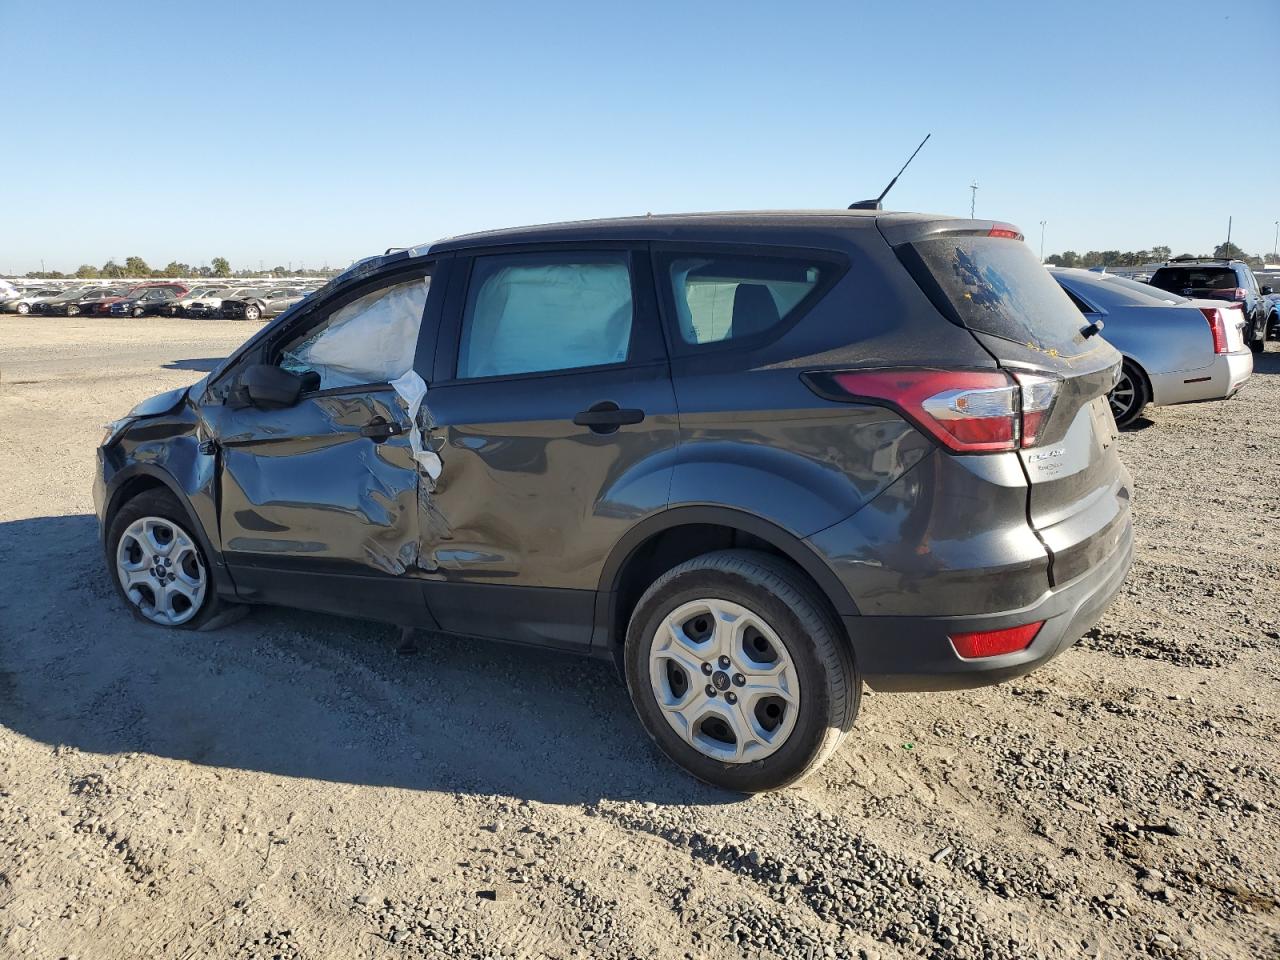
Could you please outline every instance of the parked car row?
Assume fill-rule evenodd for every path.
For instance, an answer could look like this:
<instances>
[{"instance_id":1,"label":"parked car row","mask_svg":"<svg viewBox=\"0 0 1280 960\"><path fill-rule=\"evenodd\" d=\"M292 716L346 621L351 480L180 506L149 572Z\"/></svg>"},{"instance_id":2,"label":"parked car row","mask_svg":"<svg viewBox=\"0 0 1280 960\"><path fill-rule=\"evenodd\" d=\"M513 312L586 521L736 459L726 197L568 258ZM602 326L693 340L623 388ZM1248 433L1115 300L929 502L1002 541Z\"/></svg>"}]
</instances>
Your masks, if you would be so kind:
<instances>
[{"instance_id":1,"label":"parked car row","mask_svg":"<svg viewBox=\"0 0 1280 960\"><path fill-rule=\"evenodd\" d=\"M1189 298L1199 298L1238 304L1246 324L1245 339L1250 349L1257 353L1262 351L1269 333L1268 324L1269 309L1266 297L1274 292L1271 286L1260 286L1249 265L1239 260L1181 257L1169 261L1154 272L1148 282L1153 287Z\"/></svg>"},{"instance_id":2,"label":"parked car row","mask_svg":"<svg viewBox=\"0 0 1280 960\"><path fill-rule=\"evenodd\" d=\"M1165 405L1226 399L1240 390L1253 372L1253 355L1246 337L1247 322L1241 304L1210 298L1195 299L1120 276L1081 269L1051 268L1050 272L1087 321L1124 356L1119 378L1109 396L1112 412L1119 427L1133 423L1147 404Z\"/></svg>"},{"instance_id":3,"label":"parked car row","mask_svg":"<svg viewBox=\"0 0 1280 960\"><path fill-rule=\"evenodd\" d=\"M7 299L0 299L0 310L24 315L35 314L58 316L188 316L201 318L222 317L235 319L256 320L277 316L315 291L297 286L256 286L210 285L193 287L181 282L149 282L140 284L107 286L96 284L84 284L63 288L46 287L13 292Z\"/></svg>"}]
</instances>

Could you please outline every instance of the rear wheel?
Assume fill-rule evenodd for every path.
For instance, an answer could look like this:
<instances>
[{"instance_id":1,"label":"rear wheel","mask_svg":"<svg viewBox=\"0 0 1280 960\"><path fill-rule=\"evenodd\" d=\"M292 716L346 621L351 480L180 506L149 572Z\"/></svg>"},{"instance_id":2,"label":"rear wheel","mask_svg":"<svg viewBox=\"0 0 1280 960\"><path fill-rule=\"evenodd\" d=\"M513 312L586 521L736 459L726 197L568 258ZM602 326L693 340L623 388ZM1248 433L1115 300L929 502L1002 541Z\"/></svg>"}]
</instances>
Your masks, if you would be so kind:
<instances>
[{"instance_id":1,"label":"rear wheel","mask_svg":"<svg viewBox=\"0 0 1280 960\"><path fill-rule=\"evenodd\" d=\"M1126 359L1123 364L1120 378L1113 388L1109 396L1110 405L1117 425L1123 427L1133 422L1150 400L1149 390L1145 377L1135 364Z\"/></svg>"},{"instance_id":2,"label":"rear wheel","mask_svg":"<svg viewBox=\"0 0 1280 960\"><path fill-rule=\"evenodd\" d=\"M24 303L20 303L17 305L16 312L20 315L28 315L31 309L29 304Z\"/></svg>"},{"instance_id":3,"label":"rear wheel","mask_svg":"<svg viewBox=\"0 0 1280 960\"><path fill-rule=\"evenodd\" d=\"M631 617L624 653L627 682L633 704L647 732L670 758L700 780L734 791L757 792L787 786L814 771L832 754L856 717L861 689L851 653L835 619L811 584L792 566L769 555L750 551L723 551L699 556L665 573L644 594Z\"/></svg>"},{"instance_id":4,"label":"rear wheel","mask_svg":"<svg viewBox=\"0 0 1280 960\"><path fill-rule=\"evenodd\" d=\"M154 625L195 630L206 624L219 612L222 605L217 596L207 562L185 512L172 494L161 490L150 490L139 495L122 506L112 519L106 543L107 559L118 592L138 619Z\"/></svg>"}]
</instances>

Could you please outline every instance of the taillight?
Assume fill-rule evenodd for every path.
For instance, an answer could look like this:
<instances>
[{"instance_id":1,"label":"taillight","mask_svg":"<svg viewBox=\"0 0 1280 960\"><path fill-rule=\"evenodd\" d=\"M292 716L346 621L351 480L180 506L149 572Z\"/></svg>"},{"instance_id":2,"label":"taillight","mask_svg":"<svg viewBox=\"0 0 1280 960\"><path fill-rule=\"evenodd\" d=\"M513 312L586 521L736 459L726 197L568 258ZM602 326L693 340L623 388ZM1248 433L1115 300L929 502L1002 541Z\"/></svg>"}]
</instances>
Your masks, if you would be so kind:
<instances>
[{"instance_id":1,"label":"taillight","mask_svg":"<svg viewBox=\"0 0 1280 960\"><path fill-rule=\"evenodd\" d=\"M1003 629L952 634L949 638L957 654L964 659L975 659L1001 655L1025 650L1031 644L1043 625L1043 620L1034 623Z\"/></svg>"},{"instance_id":2,"label":"taillight","mask_svg":"<svg viewBox=\"0 0 1280 960\"><path fill-rule=\"evenodd\" d=\"M1225 321L1221 310L1217 308L1202 307L1200 310L1207 320L1212 333L1214 354L1224 354L1228 352L1227 338Z\"/></svg>"},{"instance_id":3,"label":"taillight","mask_svg":"<svg viewBox=\"0 0 1280 960\"><path fill-rule=\"evenodd\" d=\"M1244 301L1246 298L1246 291L1242 288L1235 288L1230 291L1230 299L1237 301Z\"/></svg>"},{"instance_id":4,"label":"taillight","mask_svg":"<svg viewBox=\"0 0 1280 960\"><path fill-rule=\"evenodd\" d=\"M885 403L900 410L945 447L959 453L1001 452L1033 445L1057 395L1058 380L1019 372L1015 379L1001 371L952 371L913 369L878 369L858 371L805 373L804 380L818 394L837 401Z\"/></svg>"},{"instance_id":5,"label":"taillight","mask_svg":"<svg viewBox=\"0 0 1280 960\"><path fill-rule=\"evenodd\" d=\"M1020 385L1021 431L1021 447L1026 448L1033 446L1039 438L1042 427L1047 419L1058 393L1059 380L1050 377L1018 372L1013 375Z\"/></svg>"}]
</instances>

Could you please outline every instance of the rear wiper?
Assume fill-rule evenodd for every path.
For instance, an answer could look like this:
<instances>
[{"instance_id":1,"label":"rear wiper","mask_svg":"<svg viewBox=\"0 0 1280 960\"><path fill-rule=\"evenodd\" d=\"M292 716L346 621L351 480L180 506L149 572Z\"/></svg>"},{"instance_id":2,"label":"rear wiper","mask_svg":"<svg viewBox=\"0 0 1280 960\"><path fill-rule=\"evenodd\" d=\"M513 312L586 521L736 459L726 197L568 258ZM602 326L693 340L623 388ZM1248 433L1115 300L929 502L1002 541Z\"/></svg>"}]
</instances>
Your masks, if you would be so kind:
<instances>
[{"instance_id":1,"label":"rear wiper","mask_svg":"<svg viewBox=\"0 0 1280 960\"><path fill-rule=\"evenodd\" d=\"M1103 320L1099 319L1092 322L1081 330L1082 336L1087 339L1101 332L1105 324Z\"/></svg>"}]
</instances>

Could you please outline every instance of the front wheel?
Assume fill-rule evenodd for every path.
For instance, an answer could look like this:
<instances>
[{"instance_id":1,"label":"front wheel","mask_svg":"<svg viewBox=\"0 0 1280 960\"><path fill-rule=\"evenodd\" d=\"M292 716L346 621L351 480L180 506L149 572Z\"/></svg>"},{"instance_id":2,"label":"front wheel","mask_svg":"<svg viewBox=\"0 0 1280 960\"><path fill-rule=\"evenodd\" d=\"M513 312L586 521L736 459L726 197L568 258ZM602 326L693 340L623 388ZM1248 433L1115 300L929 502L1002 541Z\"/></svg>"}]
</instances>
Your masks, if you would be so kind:
<instances>
[{"instance_id":1,"label":"front wheel","mask_svg":"<svg viewBox=\"0 0 1280 960\"><path fill-rule=\"evenodd\" d=\"M695 777L721 788L750 793L780 788L798 781L817 769L832 754L856 718L861 688L851 651L838 623L810 582L790 564L762 552L731 550L702 555L667 572L646 591L631 617L623 656L631 700L647 732L667 755Z\"/></svg>"},{"instance_id":2,"label":"front wheel","mask_svg":"<svg viewBox=\"0 0 1280 960\"><path fill-rule=\"evenodd\" d=\"M67 310L67 316L75 316L79 315L81 311L79 307L73 304L74 305L68 305Z\"/></svg>"},{"instance_id":3,"label":"front wheel","mask_svg":"<svg viewBox=\"0 0 1280 960\"><path fill-rule=\"evenodd\" d=\"M154 625L195 630L208 623L222 606L216 594L209 567L184 511L172 494L161 490L151 490L143 493L123 505L112 519L106 540L107 560L118 592L137 619Z\"/></svg>"},{"instance_id":4,"label":"front wheel","mask_svg":"<svg viewBox=\"0 0 1280 960\"><path fill-rule=\"evenodd\" d=\"M249 303L244 310L244 319L251 321L255 321L259 319L261 315L260 307Z\"/></svg>"},{"instance_id":5,"label":"front wheel","mask_svg":"<svg viewBox=\"0 0 1280 960\"><path fill-rule=\"evenodd\" d=\"M1117 426L1122 428L1133 422L1150 400L1149 392L1145 378L1137 367L1126 359L1123 364L1120 378L1109 395L1109 401Z\"/></svg>"},{"instance_id":6,"label":"front wheel","mask_svg":"<svg viewBox=\"0 0 1280 960\"><path fill-rule=\"evenodd\" d=\"M132 317L137 318L141 318L144 314L144 309L139 307L135 307L131 312Z\"/></svg>"}]
</instances>

